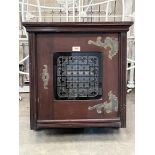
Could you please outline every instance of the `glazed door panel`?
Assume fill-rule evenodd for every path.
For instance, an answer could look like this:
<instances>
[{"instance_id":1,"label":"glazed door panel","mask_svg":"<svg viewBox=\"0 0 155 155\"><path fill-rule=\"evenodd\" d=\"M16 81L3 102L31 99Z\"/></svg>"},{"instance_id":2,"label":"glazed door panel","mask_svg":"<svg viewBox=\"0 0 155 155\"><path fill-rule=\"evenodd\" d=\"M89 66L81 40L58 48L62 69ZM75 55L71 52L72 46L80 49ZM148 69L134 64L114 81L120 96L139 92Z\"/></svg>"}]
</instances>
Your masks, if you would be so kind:
<instances>
[{"instance_id":1,"label":"glazed door panel","mask_svg":"<svg viewBox=\"0 0 155 155\"><path fill-rule=\"evenodd\" d=\"M58 34L54 33L38 33L36 36L36 42L38 74L38 102L37 106L38 120L54 120L77 119L109 119L118 117L118 54L119 50L118 43L118 33L96 33L91 34L85 33L80 34L76 33L72 34L72 33L65 34L61 33ZM95 80L95 77L100 80L94 92L91 92L91 79ZM91 64L91 58L97 58L97 65ZM96 69L98 75L90 75L92 70ZM80 47L80 51L72 51L72 47ZM62 58L68 59L60 65L58 62ZM71 61L72 58L76 58L74 66ZM81 59L85 58L86 60L80 63ZM65 68L65 72L61 73L63 68ZM61 83L64 77L64 85ZM66 92L63 92L64 88ZM58 85L59 80L61 81ZM93 87L95 85L93 82ZM97 95L94 94L97 92ZM78 91L76 91L78 87Z\"/></svg>"}]
</instances>

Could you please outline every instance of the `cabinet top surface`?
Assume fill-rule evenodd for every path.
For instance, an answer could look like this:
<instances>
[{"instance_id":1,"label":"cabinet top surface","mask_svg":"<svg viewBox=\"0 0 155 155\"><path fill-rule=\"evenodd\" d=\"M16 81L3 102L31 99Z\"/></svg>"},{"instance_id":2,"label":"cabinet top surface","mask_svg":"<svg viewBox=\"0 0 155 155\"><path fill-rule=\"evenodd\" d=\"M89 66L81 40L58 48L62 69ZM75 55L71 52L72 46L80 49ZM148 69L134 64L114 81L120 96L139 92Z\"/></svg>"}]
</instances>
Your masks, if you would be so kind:
<instances>
[{"instance_id":1,"label":"cabinet top surface","mask_svg":"<svg viewBox=\"0 0 155 155\"><path fill-rule=\"evenodd\" d=\"M51 26L49 27L58 26L66 27L77 26L120 26L118 25L126 26L130 26L134 23L131 21L123 21L121 22L25 22L21 23L24 24L22 25L26 27L27 26L36 27L40 26L42 27Z\"/></svg>"}]
</instances>

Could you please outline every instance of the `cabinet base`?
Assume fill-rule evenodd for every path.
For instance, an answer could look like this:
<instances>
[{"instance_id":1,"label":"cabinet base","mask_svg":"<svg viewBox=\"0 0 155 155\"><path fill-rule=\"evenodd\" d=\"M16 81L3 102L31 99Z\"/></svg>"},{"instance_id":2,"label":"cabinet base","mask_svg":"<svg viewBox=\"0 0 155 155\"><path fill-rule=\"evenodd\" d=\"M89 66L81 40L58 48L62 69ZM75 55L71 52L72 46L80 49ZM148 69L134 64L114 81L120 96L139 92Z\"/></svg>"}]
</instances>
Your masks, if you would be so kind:
<instances>
[{"instance_id":1,"label":"cabinet base","mask_svg":"<svg viewBox=\"0 0 155 155\"><path fill-rule=\"evenodd\" d=\"M76 128L91 127L113 127L120 128L121 126L121 122L115 122L113 123L86 123L88 124L82 123L72 123L68 124L70 123L65 123L51 124L47 123L47 124L38 123L37 125L37 129L48 128Z\"/></svg>"},{"instance_id":2,"label":"cabinet base","mask_svg":"<svg viewBox=\"0 0 155 155\"><path fill-rule=\"evenodd\" d=\"M122 127L121 123L120 118L115 118L117 119L112 119L96 120L91 119L89 120L38 120L36 124L36 125L31 128L33 130L41 129L52 128L78 128L95 127L111 127L118 128Z\"/></svg>"}]
</instances>

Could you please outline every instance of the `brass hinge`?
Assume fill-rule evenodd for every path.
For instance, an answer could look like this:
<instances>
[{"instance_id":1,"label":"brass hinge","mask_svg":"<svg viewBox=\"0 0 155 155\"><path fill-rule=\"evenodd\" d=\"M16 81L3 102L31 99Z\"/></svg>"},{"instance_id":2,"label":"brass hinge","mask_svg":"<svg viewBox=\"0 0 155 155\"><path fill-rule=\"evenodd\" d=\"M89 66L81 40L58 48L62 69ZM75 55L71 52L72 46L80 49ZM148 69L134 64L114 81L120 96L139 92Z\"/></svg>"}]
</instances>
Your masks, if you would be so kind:
<instances>
[{"instance_id":1,"label":"brass hinge","mask_svg":"<svg viewBox=\"0 0 155 155\"><path fill-rule=\"evenodd\" d=\"M106 49L110 48L109 53L109 57L108 55L109 59L113 60L112 59L118 52L118 38L111 37L107 37L104 39L103 40L101 36L100 36L98 37L97 37L96 41L89 40L88 43L88 44L92 44L96 46L105 48Z\"/></svg>"},{"instance_id":2,"label":"brass hinge","mask_svg":"<svg viewBox=\"0 0 155 155\"><path fill-rule=\"evenodd\" d=\"M111 92L113 91L109 91L108 95L109 97L109 102L105 101L104 103L100 103L93 106L89 106L88 109L88 110L92 110L96 109L97 111L97 113L101 114L103 112L109 113L112 112L117 112L118 110L118 100L116 96Z\"/></svg>"}]
</instances>

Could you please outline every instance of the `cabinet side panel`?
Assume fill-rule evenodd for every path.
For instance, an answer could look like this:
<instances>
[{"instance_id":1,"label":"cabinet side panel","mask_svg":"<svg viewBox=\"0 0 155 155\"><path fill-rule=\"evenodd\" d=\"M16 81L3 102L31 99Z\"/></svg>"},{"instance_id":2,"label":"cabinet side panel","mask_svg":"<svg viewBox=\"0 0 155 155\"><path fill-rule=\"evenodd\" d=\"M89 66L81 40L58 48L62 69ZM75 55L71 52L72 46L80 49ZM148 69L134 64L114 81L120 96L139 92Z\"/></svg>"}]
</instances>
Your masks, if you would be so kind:
<instances>
[{"instance_id":1,"label":"cabinet side panel","mask_svg":"<svg viewBox=\"0 0 155 155\"><path fill-rule=\"evenodd\" d=\"M120 44L119 59L119 63L118 61L119 67L119 76L118 80L119 86L119 114L121 121L121 127L124 128L126 127L126 64L127 48L126 50L127 46L127 36L126 32L121 32L120 35Z\"/></svg>"},{"instance_id":2,"label":"cabinet side panel","mask_svg":"<svg viewBox=\"0 0 155 155\"><path fill-rule=\"evenodd\" d=\"M37 118L36 103L37 99L36 101L37 96L36 91L36 79L35 81L36 77L36 55L35 51L36 53L35 46L36 46L35 43L35 33L29 33L29 53L30 57L29 55L30 61L29 60L30 74L30 128L35 130L36 128L36 118Z\"/></svg>"}]
</instances>

